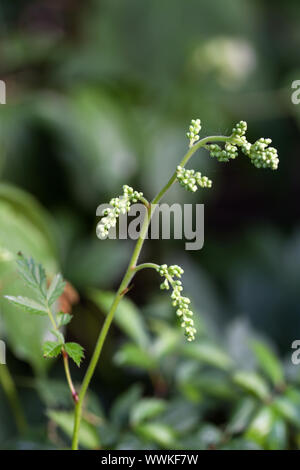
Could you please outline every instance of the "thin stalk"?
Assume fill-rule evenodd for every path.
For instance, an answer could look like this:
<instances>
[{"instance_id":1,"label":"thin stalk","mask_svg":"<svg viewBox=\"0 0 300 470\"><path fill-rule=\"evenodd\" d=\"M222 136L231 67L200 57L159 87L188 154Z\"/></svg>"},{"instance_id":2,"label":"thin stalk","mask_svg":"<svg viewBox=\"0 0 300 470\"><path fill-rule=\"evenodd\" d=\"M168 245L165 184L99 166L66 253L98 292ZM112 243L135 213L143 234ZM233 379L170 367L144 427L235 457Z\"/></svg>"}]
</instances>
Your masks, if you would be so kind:
<instances>
[{"instance_id":1,"label":"thin stalk","mask_svg":"<svg viewBox=\"0 0 300 470\"><path fill-rule=\"evenodd\" d=\"M72 397L75 403L79 402L78 401L78 395L74 386L71 376L69 365L69 360L67 352L66 352L64 347L63 346L61 351L63 358L65 373L68 385L72 395ZM57 324L53 315L50 307L48 306L47 310L50 321L54 329L54 330L59 331Z\"/></svg>"},{"instance_id":2,"label":"thin stalk","mask_svg":"<svg viewBox=\"0 0 300 470\"><path fill-rule=\"evenodd\" d=\"M102 349L116 310L122 298L127 292L129 284L136 272L145 267L151 267L156 269L157 265L150 263L145 263L144 265L136 266L154 210L154 205L158 204L161 199L176 180L176 170L167 183L155 197L151 203L147 205L148 211L143 223L140 235L135 246L134 250L126 271L119 288L116 294L110 310L105 320L99 335L91 360L83 380L77 403L75 407L75 413L72 444L72 450L78 450L79 433L82 411L83 402L88 388L101 354ZM231 139L227 136L211 136L202 139L190 148L181 161L179 165L184 167L195 152L200 148L210 142L215 142L220 141L225 142Z\"/></svg>"},{"instance_id":3,"label":"thin stalk","mask_svg":"<svg viewBox=\"0 0 300 470\"><path fill-rule=\"evenodd\" d=\"M142 264L141 264L137 266L132 269L135 273L143 269L149 268L157 270L155 269L159 268L159 265L158 265L154 263L144 263Z\"/></svg>"},{"instance_id":4,"label":"thin stalk","mask_svg":"<svg viewBox=\"0 0 300 470\"><path fill-rule=\"evenodd\" d=\"M5 393L6 394L10 404L10 406L14 415L18 431L22 434L26 431L27 427L26 419L25 418L16 387L7 365L0 365L0 382Z\"/></svg>"}]
</instances>

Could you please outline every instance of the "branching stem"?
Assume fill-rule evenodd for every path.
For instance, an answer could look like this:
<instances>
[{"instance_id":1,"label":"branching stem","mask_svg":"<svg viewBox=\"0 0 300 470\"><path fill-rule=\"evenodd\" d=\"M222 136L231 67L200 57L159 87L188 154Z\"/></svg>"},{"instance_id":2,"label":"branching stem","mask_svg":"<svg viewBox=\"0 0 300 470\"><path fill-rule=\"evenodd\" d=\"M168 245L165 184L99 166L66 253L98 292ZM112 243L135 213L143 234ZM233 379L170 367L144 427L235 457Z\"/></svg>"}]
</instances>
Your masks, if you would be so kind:
<instances>
[{"instance_id":1,"label":"branching stem","mask_svg":"<svg viewBox=\"0 0 300 470\"><path fill-rule=\"evenodd\" d=\"M176 170L169 180L159 193L158 193L150 204L146 204L148 211L142 226L140 235L138 239L128 266L119 288L116 294L110 310L105 320L99 335L91 360L83 380L77 403L76 402L72 446L73 451L78 449L79 433L83 403L85 396L99 359L101 354L102 349L116 310L123 296L125 295L127 287L137 271L146 268L152 268L156 269L157 265L151 263L147 263L136 266L154 210L153 205L158 204L161 199L176 180ZM179 165L184 167L196 151L210 142L225 142L230 141L231 136L210 136L202 139L190 148L183 158Z\"/></svg>"}]
</instances>

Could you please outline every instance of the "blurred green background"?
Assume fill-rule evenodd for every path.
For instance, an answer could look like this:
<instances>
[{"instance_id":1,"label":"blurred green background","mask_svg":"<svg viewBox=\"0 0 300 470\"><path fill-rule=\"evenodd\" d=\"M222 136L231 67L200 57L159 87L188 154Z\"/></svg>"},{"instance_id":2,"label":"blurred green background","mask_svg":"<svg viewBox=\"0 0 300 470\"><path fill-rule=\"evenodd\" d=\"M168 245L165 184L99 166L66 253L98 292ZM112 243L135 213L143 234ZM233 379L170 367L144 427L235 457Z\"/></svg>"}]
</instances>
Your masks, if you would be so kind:
<instances>
[{"instance_id":1,"label":"blurred green background","mask_svg":"<svg viewBox=\"0 0 300 470\"><path fill-rule=\"evenodd\" d=\"M205 202L205 247L198 252L184 251L184 241L147 241L141 259L161 263L180 264L184 269L185 292L192 298L199 332L196 344L186 346L166 293L159 291L159 280L154 272L143 271L134 279L134 286L119 313L106 344L88 402L81 443L85 448L259 448L272 449L297 448L300 444L300 368L291 363L291 344L300 334L299 279L300 275L299 184L299 141L300 107L291 103L291 83L300 78L299 52L300 48L299 2L233 0L187 1L55 0L17 1L0 3L0 78L7 83L7 105L0 105L0 293L21 294L26 291L15 272L14 255L20 250L42 262L50 276L59 269L80 294L80 302L73 307L74 318L66 335L84 346L87 356L80 370L71 369L77 381L81 380L112 295L125 269L133 241L99 241L95 234L97 206L120 193L123 184L131 185L150 199L166 181L187 149L185 133L192 117L202 119L202 135L229 134L236 121L247 120L249 140L270 136L280 155L278 171L257 170L242 156L228 165L215 162L204 152L194 157L192 167L199 169L214 181L213 190L189 195L178 185L167 194L166 202ZM8 304L0 297L0 338L7 342L7 367L0 366L1 389L0 394L0 447L5 448L64 448L69 442L72 405L65 387L61 361L44 361L40 350L48 326L40 319L32 319ZM15 386L28 424L16 409Z\"/></svg>"}]
</instances>

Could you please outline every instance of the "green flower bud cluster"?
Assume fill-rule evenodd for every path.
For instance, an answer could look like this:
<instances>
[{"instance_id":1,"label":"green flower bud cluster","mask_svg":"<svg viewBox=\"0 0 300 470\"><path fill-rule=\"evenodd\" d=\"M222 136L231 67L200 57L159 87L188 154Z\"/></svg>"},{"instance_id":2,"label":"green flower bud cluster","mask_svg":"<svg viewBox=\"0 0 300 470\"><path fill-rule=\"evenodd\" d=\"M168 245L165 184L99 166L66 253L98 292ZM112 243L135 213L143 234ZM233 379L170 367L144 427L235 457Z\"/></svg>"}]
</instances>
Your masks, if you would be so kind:
<instances>
[{"instance_id":1,"label":"green flower bud cluster","mask_svg":"<svg viewBox=\"0 0 300 470\"><path fill-rule=\"evenodd\" d=\"M246 145L242 146L242 151L248 156L255 167L260 168L270 168L275 171L278 167L279 161L277 150L273 147L267 147L273 141L268 138L259 138L254 144Z\"/></svg>"},{"instance_id":2,"label":"green flower bud cluster","mask_svg":"<svg viewBox=\"0 0 300 470\"><path fill-rule=\"evenodd\" d=\"M163 282L159 287L163 290L169 290L171 285L172 291L171 297L172 301L172 305L177 308L176 313L181 321L181 326L185 331L185 335L188 341L193 341L195 338L196 330L194 327L194 322L192 318L193 314L189 307L190 305L190 299L181 295L183 289L182 284L180 280L173 278L181 278L182 273L184 272L182 268L176 265L168 266L165 264L158 267L157 271L161 276L165 278Z\"/></svg>"},{"instance_id":3,"label":"green flower bud cluster","mask_svg":"<svg viewBox=\"0 0 300 470\"><path fill-rule=\"evenodd\" d=\"M238 143L241 140L246 140L245 136L247 129L247 123L244 121L240 121L240 122L235 125L235 126L232 130L232 136L233 140L237 140ZM244 137L244 139L242 138Z\"/></svg>"},{"instance_id":4,"label":"green flower bud cluster","mask_svg":"<svg viewBox=\"0 0 300 470\"><path fill-rule=\"evenodd\" d=\"M202 176L200 172L196 172L193 169L189 170L184 168L180 166L177 166L176 174L179 184L187 190L193 192L197 191L198 187L199 186L203 188L212 188L212 182L207 176Z\"/></svg>"},{"instance_id":5,"label":"green flower bud cluster","mask_svg":"<svg viewBox=\"0 0 300 470\"><path fill-rule=\"evenodd\" d=\"M207 144L206 149L210 151L210 155L211 157L215 157L221 162L227 162L231 159L235 159L238 155L238 151L237 146L228 142L225 145L224 149L222 149L219 145L215 144Z\"/></svg>"},{"instance_id":6,"label":"green flower bud cluster","mask_svg":"<svg viewBox=\"0 0 300 470\"><path fill-rule=\"evenodd\" d=\"M197 120L192 119L189 128L189 132L186 134L190 141L189 146L190 147L192 147L194 143L198 141L199 139L199 135L198 135L201 129L201 123L200 119L195 119Z\"/></svg>"},{"instance_id":7,"label":"green flower bud cluster","mask_svg":"<svg viewBox=\"0 0 300 470\"><path fill-rule=\"evenodd\" d=\"M97 226L97 234L100 238L104 238L109 234L109 229L116 226L117 220L120 214L124 214L129 212L131 204L137 202L143 198L143 192L134 191L133 188L127 185L123 185L123 193L121 196L111 199L110 203L109 203L112 207L103 210L103 217Z\"/></svg>"},{"instance_id":8,"label":"green flower bud cluster","mask_svg":"<svg viewBox=\"0 0 300 470\"><path fill-rule=\"evenodd\" d=\"M270 168L274 170L278 168L279 160L277 150L272 147L268 147L271 142L271 139L261 138L257 140L254 144L248 142L245 135L247 130L247 124L245 121L241 121L232 129L232 134L223 149L217 144L210 144L206 145L206 149L209 150L211 156L216 158L221 162L226 162L237 157L238 153L238 147L240 147L242 152L249 157L254 166L258 168Z\"/></svg>"}]
</instances>

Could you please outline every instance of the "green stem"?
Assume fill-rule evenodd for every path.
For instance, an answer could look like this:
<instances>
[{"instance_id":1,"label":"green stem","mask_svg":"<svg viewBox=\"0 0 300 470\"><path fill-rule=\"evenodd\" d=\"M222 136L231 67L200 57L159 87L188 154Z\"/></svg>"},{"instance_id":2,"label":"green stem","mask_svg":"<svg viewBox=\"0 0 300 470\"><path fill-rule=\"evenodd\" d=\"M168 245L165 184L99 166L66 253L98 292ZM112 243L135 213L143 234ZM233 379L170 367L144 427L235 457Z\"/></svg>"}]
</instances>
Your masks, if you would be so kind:
<instances>
[{"instance_id":1,"label":"green stem","mask_svg":"<svg viewBox=\"0 0 300 470\"><path fill-rule=\"evenodd\" d=\"M18 431L22 434L24 433L27 427L27 424L18 395L16 387L12 377L8 368L6 365L0 365L0 382L7 397L9 401L12 411L14 415Z\"/></svg>"},{"instance_id":2,"label":"green stem","mask_svg":"<svg viewBox=\"0 0 300 470\"><path fill-rule=\"evenodd\" d=\"M120 301L127 291L129 284L136 272L145 267L150 267L156 269L157 265L151 263L147 263L136 266L153 213L155 209L154 205L158 204L161 199L176 180L176 170L167 183L148 206L148 213L144 220L141 231L126 271L115 297L110 310L105 320L97 341L91 360L82 383L81 389L79 395L78 401L75 407L75 413L72 446L72 450L78 450L79 433L82 411L83 402L88 388L101 354L102 349L116 310ZM220 141L224 142L229 141L231 137L225 136L211 136L201 139L198 143L191 147L180 162L180 166L184 167L195 152L200 148L210 142L215 142Z\"/></svg>"},{"instance_id":3,"label":"green stem","mask_svg":"<svg viewBox=\"0 0 300 470\"><path fill-rule=\"evenodd\" d=\"M144 263L142 264L141 264L137 266L133 269L135 273L143 269L149 268L157 270L159 267L160 266L154 263Z\"/></svg>"},{"instance_id":4,"label":"green stem","mask_svg":"<svg viewBox=\"0 0 300 470\"><path fill-rule=\"evenodd\" d=\"M72 397L75 403L77 403L78 399L78 395L74 386L71 376L69 365L69 360L67 352L66 352L64 347L63 346L61 351L63 358L65 373L68 385L72 395ZM51 310L51 309L48 304L47 309L49 318L54 330L58 331L59 329L56 322Z\"/></svg>"}]
</instances>

